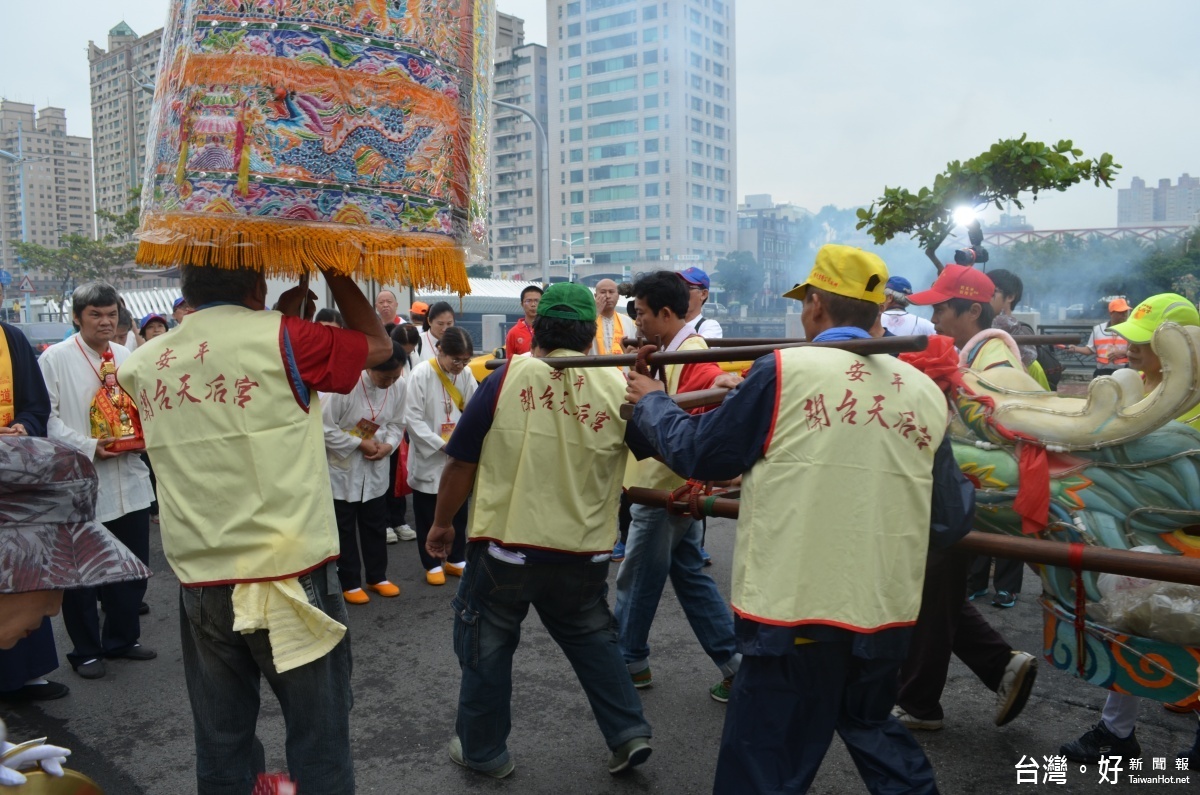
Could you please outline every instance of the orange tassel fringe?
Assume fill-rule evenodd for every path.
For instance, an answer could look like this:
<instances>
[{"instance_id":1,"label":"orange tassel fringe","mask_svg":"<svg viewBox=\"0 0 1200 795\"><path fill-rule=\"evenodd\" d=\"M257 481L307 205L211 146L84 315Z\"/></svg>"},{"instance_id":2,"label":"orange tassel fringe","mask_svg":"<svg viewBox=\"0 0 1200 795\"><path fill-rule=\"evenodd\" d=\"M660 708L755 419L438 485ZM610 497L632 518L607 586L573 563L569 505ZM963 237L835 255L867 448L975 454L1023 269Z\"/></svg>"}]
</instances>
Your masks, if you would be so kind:
<instances>
[{"instance_id":1,"label":"orange tassel fringe","mask_svg":"<svg viewBox=\"0 0 1200 795\"><path fill-rule=\"evenodd\" d=\"M233 269L250 268L270 276L295 278L321 269L356 278L375 280L383 284L449 289L462 296L470 292L465 265L465 251L442 236L416 233L399 233L364 227L209 214L169 214L144 217L136 259L137 264L162 267L184 265Z\"/></svg>"}]
</instances>

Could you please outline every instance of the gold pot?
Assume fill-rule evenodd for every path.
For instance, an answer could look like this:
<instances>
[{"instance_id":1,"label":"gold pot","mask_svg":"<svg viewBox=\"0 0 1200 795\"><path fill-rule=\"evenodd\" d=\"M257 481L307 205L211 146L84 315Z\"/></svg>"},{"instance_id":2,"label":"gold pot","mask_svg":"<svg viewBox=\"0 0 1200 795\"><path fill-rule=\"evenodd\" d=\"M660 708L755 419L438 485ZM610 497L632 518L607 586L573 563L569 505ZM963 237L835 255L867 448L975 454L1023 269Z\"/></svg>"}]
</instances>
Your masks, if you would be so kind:
<instances>
[{"instance_id":1,"label":"gold pot","mask_svg":"<svg viewBox=\"0 0 1200 795\"><path fill-rule=\"evenodd\" d=\"M74 770L64 769L63 777L55 777L40 769L22 773L27 777L27 784L13 788L4 788L4 792L14 795L105 795L100 786L87 776Z\"/></svg>"}]
</instances>

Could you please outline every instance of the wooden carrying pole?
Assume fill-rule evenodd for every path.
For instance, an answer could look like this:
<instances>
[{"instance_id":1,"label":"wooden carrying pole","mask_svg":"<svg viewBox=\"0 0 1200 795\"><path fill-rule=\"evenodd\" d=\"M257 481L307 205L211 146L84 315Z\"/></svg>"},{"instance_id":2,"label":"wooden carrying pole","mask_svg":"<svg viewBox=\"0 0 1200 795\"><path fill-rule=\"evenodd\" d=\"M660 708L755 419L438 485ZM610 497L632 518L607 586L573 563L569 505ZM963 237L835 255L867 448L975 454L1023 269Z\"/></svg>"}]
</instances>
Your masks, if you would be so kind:
<instances>
[{"instance_id":1,"label":"wooden carrying pole","mask_svg":"<svg viewBox=\"0 0 1200 795\"><path fill-rule=\"evenodd\" d=\"M885 354L920 351L928 347L928 338L924 336L876 338L814 343L800 341L782 345L763 345L744 347L651 353L647 358L647 364L652 368L660 365L751 361L785 348L811 347L839 349L862 355ZM637 354L565 357L544 358L540 359L555 369L634 366L638 360ZM496 369L507 361L497 359L486 362L487 369Z\"/></svg>"},{"instance_id":2,"label":"wooden carrying pole","mask_svg":"<svg viewBox=\"0 0 1200 795\"><path fill-rule=\"evenodd\" d=\"M1150 554L1093 546L1083 546L1081 566L1083 570L1144 578L1151 580L1200 586L1200 559L1171 555ZM1070 568L1070 543L971 531L957 543L957 547L982 555ZM739 500L719 498L700 498L706 513L716 517L737 519L740 506ZM635 487L626 490L630 501L636 504L666 507L672 492ZM689 511L687 502L677 501L673 505L680 511Z\"/></svg>"},{"instance_id":3,"label":"wooden carrying pole","mask_svg":"<svg viewBox=\"0 0 1200 795\"><path fill-rule=\"evenodd\" d=\"M723 403L730 389L717 387L709 389L675 394L670 396L673 402L682 409L689 409L717 405ZM619 412L622 419L627 420L632 420L635 404L627 403L620 407Z\"/></svg>"},{"instance_id":4,"label":"wooden carrying pole","mask_svg":"<svg viewBox=\"0 0 1200 795\"><path fill-rule=\"evenodd\" d=\"M800 338L706 338L706 343L709 348L721 348L768 345L779 345L802 342ZM1075 345L1080 343L1083 335L1059 334L1061 335L1018 335L1012 337L1017 345ZM630 338L625 338L622 343L628 346L639 346L646 341Z\"/></svg>"}]
</instances>

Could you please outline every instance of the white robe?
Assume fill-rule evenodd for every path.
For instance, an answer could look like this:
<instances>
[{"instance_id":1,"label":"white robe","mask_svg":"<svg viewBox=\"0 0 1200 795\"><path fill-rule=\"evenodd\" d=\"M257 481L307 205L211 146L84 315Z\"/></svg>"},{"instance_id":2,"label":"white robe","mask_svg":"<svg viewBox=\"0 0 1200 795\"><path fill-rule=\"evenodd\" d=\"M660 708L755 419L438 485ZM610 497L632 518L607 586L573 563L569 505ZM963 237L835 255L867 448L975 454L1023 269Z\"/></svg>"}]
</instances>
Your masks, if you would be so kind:
<instances>
[{"instance_id":1,"label":"white robe","mask_svg":"<svg viewBox=\"0 0 1200 795\"><path fill-rule=\"evenodd\" d=\"M89 410L94 397L101 386L98 373L102 360L76 333L45 350L38 361L48 390L51 406L47 437L65 443L91 458L98 475L99 488L96 509L96 520L103 523L117 519L129 513L149 507L154 498L147 466L137 453L124 453L114 458L100 460L96 455L96 439L91 437ZM119 367L129 355L129 350L118 344L110 343L115 364Z\"/></svg>"},{"instance_id":2,"label":"white robe","mask_svg":"<svg viewBox=\"0 0 1200 795\"><path fill-rule=\"evenodd\" d=\"M377 388L365 371L360 377L359 385L349 394L321 393L320 398L326 450L334 499L352 502L365 502L383 495L392 487L388 458L376 461L367 461L359 449L360 439L349 434L363 418L379 425L374 437L376 441L398 448L403 435L401 420L406 384L403 378L385 390Z\"/></svg>"},{"instance_id":3,"label":"white robe","mask_svg":"<svg viewBox=\"0 0 1200 795\"><path fill-rule=\"evenodd\" d=\"M443 469L448 459L443 450L445 443L441 435L442 424L457 423L462 413L448 396L430 361L423 361L414 368L407 382L402 421L409 434L410 448L408 464L408 485L415 490L430 494L436 494ZM465 406L475 391L477 385L469 367L452 380L463 397ZM449 417L446 409L449 403Z\"/></svg>"}]
</instances>

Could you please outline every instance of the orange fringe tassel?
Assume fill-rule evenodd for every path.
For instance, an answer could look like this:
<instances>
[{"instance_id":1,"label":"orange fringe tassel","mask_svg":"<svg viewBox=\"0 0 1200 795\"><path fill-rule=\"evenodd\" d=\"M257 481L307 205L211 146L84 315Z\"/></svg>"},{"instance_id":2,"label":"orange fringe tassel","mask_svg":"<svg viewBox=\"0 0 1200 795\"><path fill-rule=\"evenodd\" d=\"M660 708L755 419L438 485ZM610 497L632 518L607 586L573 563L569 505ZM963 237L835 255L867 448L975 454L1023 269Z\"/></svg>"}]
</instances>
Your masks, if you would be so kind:
<instances>
[{"instance_id":1,"label":"orange fringe tassel","mask_svg":"<svg viewBox=\"0 0 1200 795\"><path fill-rule=\"evenodd\" d=\"M273 276L294 278L319 270L329 270L347 276L378 281L383 284L448 289L462 296L471 292L465 268L465 250L441 236L417 233L397 233L366 227L210 214L161 214L144 217L136 259L137 264L162 267L184 265L233 269L248 268Z\"/></svg>"}]
</instances>

